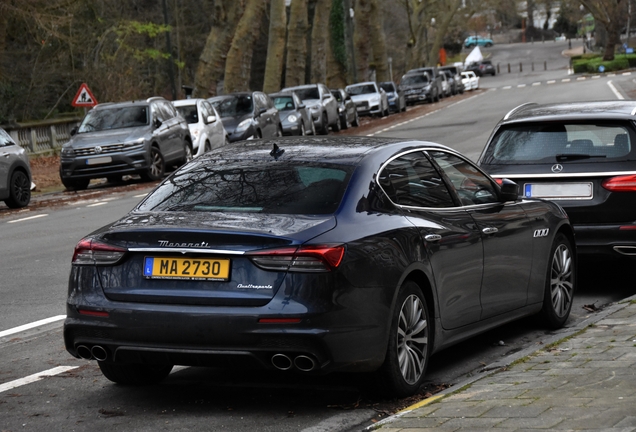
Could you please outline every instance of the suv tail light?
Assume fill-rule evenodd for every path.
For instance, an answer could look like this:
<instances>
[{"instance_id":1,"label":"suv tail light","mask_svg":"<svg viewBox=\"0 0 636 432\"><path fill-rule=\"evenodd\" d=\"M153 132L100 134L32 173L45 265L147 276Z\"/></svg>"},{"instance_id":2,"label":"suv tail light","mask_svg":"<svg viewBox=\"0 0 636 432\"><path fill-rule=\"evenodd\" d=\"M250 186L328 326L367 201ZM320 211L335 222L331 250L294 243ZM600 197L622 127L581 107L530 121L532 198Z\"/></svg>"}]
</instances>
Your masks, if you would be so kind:
<instances>
[{"instance_id":1,"label":"suv tail light","mask_svg":"<svg viewBox=\"0 0 636 432\"><path fill-rule=\"evenodd\" d=\"M614 177L604 180L602 183L603 188L613 192L636 192L636 175L628 175L626 176L622 176Z\"/></svg>"},{"instance_id":2,"label":"suv tail light","mask_svg":"<svg viewBox=\"0 0 636 432\"><path fill-rule=\"evenodd\" d=\"M79 265L111 265L117 263L124 255L127 251L127 249L111 245L97 241L91 238L83 238L76 246L72 260L72 264Z\"/></svg>"},{"instance_id":3,"label":"suv tail light","mask_svg":"<svg viewBox=\"0 0 636 432\"><path fill-rule=\"evenodd\" d=\"M318 245L316 246L303 246L296 248L292 247L286 248L252 252L248 254L253 263L259 267L267 270L301 272L328 272L336 269L340 264L344 255L345 249L344 245Z\"/></svg>"}]
</instances>

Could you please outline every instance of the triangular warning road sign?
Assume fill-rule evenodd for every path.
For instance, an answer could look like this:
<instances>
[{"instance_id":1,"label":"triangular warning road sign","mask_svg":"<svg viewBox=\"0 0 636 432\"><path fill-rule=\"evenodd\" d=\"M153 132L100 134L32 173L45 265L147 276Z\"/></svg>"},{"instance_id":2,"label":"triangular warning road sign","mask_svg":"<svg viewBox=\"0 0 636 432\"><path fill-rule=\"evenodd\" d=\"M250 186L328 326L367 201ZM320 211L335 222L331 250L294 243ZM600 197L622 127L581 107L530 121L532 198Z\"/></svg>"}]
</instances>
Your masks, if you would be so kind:
<instances>
[{"instance_id":1,"label":"triangular warning road sign","mask_svg":"<svg viewBox=\"0 0 636 432\"><path fill-rule=\"evenodd\" d=\"M72 102L72 106L77 107L92 107L99 104L88 87L86 83L82 83L77 93Z\"/></svg>"}]
</instances>

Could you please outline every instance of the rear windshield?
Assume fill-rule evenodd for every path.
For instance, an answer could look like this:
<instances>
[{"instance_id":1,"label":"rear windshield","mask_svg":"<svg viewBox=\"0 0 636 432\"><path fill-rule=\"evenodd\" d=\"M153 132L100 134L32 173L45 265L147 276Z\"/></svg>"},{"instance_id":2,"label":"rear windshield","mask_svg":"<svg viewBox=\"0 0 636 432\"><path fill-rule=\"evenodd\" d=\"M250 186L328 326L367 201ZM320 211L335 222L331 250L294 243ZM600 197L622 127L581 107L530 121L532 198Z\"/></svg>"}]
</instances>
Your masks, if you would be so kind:
<instances>
[{"instance_id":1,"label":"rear windshield","mask_svg":"<svg viewBox=\"0 0 636 432\"><path fill-rule=\"evenodd\" d=\"M598 124L580 123L543 123L509 126L501 128L489 146L484 156L483 164L520 164L567 162L573 161L580 162L595 162L625 160L630 159L633 138L626 125L603 123Z\"/></svg>"},{"instance_id":2,"label":"rear windshield","mask_svg":"<svg viewBox=\"0 0 636 432\"><path fill-rule=\"evenodd\" d=\"M83 120L77 132L82 133L115 129L136 127L148 125L148 106L130 106L128 107L111 108L91 110Z\"/></svg>"},{"instance_id":3,"label":"rear windshield","mask_svg":"<svg viewBox=\"0 0 636 432\"><path fill-rule=\"evenodd\" d=\"M139 211L236 212L279 214L333 214L339 206L353 168L347 166L316 164L287 161L206 161L194 162L185 169L178 172L149 195L138 207Z\"/></svg>"}]
</instances>

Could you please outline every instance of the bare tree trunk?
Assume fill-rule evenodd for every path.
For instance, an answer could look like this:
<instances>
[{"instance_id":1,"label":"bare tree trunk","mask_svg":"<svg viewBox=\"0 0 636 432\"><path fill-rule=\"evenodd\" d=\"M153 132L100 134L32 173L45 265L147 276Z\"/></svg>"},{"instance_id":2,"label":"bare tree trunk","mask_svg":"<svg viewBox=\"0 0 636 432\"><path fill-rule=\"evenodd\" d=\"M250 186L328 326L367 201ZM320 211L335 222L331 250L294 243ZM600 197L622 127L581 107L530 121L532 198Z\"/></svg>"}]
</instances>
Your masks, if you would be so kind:
<instances>
[{"instance_id":1,"label":"bare tree trunk","mask_svg":"<svg viewBox=\"0 0 636 432\"><path fill-rule=\"evenodd\" d=\"M225 70L225 92L230 93L250 90L249 85L251 65L254 44L260 33L260 30L263 14L266 14L267 0L247 0L244 13L237 26L227 58Z\"/></svg>"},{"instance_id":2,"label":"bare tree trunk","mask_svg":"<svg viewBox=\"0 0 636 432\"><path fill-rule=\"evenodd\" d=\"M329 19L331 11L332 0L318 0L316 4L315 12L313 21L312 36L311 82L318 83L325 83L327 79L327 59L330 36L329 31Z\"/></svg>"},{"instance_id":3,"label":"bare tree trunk","mask_svg":"<svg viewBox=\"0 0 636 432\"><path fill-rule=\"evenodd\" d=\"M380 0L371 0L370 4L371 8L370 20L371 24L370 30L373 55L373 61L376 71L376 78L378 82L388 81L389 77L387 55L386 43L382 17L381 2Z\"/></svg>"},{"instance_id":4,"label":"bare tree trunk","mask_svg":"<svg viewBox=\"0 0 636 432\"><path fill-rule=\"evenodd\" d=\"M200 56L195 76L196 95L202 97L216 96L217 92L217 84L223 77L228 52L230 48L236 28L238 22L243 13L244 7L244 2L235 0L215 0L215 10L213 24L207 38L205 46Z\"/></svg>"},{"instance_id":5,"label":"bare tree trunk","mask_svg":"<svg viewBox=\"0 0 636 432\"><path fill-rule=\"evenodd\" d=\"M369 42L371 37L370 32L370 19L371 9L370 0L357 0L355 8L355 20L354 39L357 74L358 80L362 82L369 80L369 60L371 48Z\"/></svg>"},{"instance_id":6,"label":"bare tree trunk","mask_svg":"<svg viewBox=\"0 0 636 432\"><path fill-rule=\"evenodd\" d=\"M270 23L268 41L268 48L263 90L266 93L272 93L278 91L281 87L282 74L285 50L287 17L286 12L285 0L271 0L270 13Z\"/></svg>"},{"instance_id":7,"label":"bare tree trunk","mask_svg":"<svg viewBox=\"0 0 636 432\"><path fill-rule=\"evenodd\" d=\"M343 88L346 86L347 66L348 60L346 42L345 10L342 0L331 0L331 5L329 21L327 56L327 70L326 85L332 88Z\"/></svg>"},{"instance_id":8,"label":"bare tree trunk","mask_svg":"<svg viewBox=\"0 0 636 432\"><path fill-rule=\"evenodd\" d=\"M443 40L454 17L457 12L462 5L462 0L447 0L442 8L439 9L434 38L427 57L432 65L437 65L439 58L439 51L443 44Z\"/></svg>"},{"instance_id":9,"label":"bare tree trunk","mask_svg":"<svg viewBox=\"0 0 636 432\"><path fill-rule=\"evenodd\" d=\"M285 86L288 87L305 84L305 72L307 51L306 40L308 28L307 0L292 0L290 8L290 21L288 29L288 36L286 70Z\"/></svg>"},{"instance_id":10,"label":"bare tree trunk","mask_svg":"<svg viewBox=\"0 0 636 432\"><path fill-rule=\"evenodd\" d=\"M4 72L3 68L6 49L7 23L7 12L3 12L3 8L0 4L0 80L4 79Z\"/></svg>"}]
</instances>

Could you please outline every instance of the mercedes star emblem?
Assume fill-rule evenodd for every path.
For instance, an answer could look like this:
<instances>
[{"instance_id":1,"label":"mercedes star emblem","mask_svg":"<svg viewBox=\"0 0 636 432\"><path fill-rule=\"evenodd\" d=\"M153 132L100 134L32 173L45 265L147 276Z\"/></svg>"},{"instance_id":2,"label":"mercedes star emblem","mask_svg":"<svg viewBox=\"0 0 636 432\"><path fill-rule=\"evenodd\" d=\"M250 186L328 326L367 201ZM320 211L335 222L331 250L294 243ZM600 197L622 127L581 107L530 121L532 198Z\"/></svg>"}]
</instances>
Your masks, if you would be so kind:
<instances>
[{"instance_id":1,"label":"mercedes star emblem","mask_svg":"<svg viewBox=\"0 0 636 432\"><path fill-rule=\"evenodd\" d=\"M553 173L558 173L562 172L563 168L564 167L560 164L554 164L551 169Z\"/></svg>"}]
</instances>

